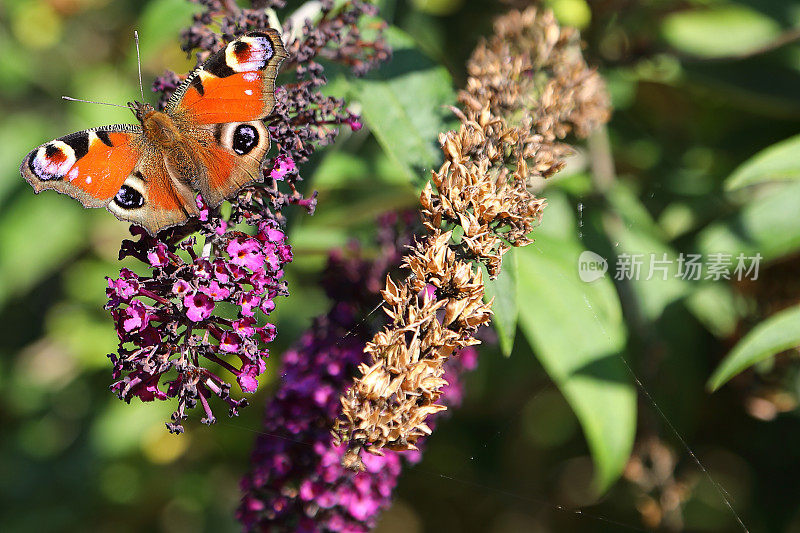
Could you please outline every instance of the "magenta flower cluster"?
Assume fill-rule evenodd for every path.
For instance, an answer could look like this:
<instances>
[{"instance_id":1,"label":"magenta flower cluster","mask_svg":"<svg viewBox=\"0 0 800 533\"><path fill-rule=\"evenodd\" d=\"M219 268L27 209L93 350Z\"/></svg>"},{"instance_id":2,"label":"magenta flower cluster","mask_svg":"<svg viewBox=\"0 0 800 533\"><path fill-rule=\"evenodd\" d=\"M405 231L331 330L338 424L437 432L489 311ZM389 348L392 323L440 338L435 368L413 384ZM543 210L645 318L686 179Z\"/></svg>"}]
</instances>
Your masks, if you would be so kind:
<instances>
[{"instance_id":1,"label":"magenta flower cluster","mask_svg":"<svg viewBox=\"0 0 800 533\"><path fill-rule=\"evenodd\" d=\"M235 414L247 401L231 397L231 386L220 374L225 371L233 376L242 392L253 393L258 387L258 376L265 371L265 361L269 354L264 345L275 338L275 326L262 320L275 308L274 298L288 293L282 278L284 265L292 259L291 247L285 242L285 234L274 220L264 218L256 223L253 236L239 231L224 231L226 223L222 218L209 222L208 210L202 209L200 218L206 220L201 234L205 239L204 246L199 246L195 237L181 240L176 244L151 237L136 227L132 231L140 236L138 241L124 241L120 257L131 255L147 263L152 271L147 275L139 275L128 269L122 269L118 278L108 280L106 308L111 311L119 338L119 352L109 356L114 364L112 389L125 402L137 397L143 401L178 399L178 407L167 427L174 432L181 432L187 410L200 403L205 414L202 421L209 424L215 421L209 401L213 395L227 403L230 413Z\"/></svg>"}]
</instances>

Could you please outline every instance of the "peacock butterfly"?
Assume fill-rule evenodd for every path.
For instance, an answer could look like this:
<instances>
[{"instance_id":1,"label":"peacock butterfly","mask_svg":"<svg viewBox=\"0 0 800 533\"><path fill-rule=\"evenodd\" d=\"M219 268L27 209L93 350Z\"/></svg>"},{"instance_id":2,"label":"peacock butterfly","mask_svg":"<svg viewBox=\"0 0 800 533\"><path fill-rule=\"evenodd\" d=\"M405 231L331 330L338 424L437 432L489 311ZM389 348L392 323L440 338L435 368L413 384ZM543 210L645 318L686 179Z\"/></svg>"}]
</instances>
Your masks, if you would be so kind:
<instances>
[{"instance_id":1,"label":"peacock butterfly","mask_svg":"<svg viewBox=\"0 0 800 533\"><path fill-rule=\"evenodd\" d=\"M215 207L247 185L261 178L261 162L270 145L268 130L262 121L275 106L275 80L280 63L287 57L279 32L270 30L250 32L231 42L210 57L177 88L161 113L148 103L134 102L127 104L140 124L111 125L77 132L43 144L29 153L22 162L20 172L37 193L45 189L53 189L77 199L86 207L105 207L119 219L139 224L152 235L165 228L180 224L199 213L194 195L199 192L208 206Z\"/></svg>"}]
</instances>

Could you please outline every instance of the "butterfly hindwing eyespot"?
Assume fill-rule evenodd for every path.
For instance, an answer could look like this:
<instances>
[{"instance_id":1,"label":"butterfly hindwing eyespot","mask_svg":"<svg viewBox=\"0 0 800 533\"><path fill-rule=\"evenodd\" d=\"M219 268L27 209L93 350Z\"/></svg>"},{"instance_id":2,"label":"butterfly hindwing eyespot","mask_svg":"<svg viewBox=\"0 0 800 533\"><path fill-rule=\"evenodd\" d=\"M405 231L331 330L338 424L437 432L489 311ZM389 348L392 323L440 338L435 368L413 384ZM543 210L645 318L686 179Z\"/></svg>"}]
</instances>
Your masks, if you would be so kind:
<instances>
[{"instance_id":1,"label":"butterfly hindwing eyespot","mask_svg":"<svg viewBox=\"0 0 800 533\"><path fill-rule=\"evenodd\" d=\"M144 204L144 198L140 193L131 187L124 184L115 196L113 201L120 207L124 209L132 209L142 207Z\"/></svg>"},{"instance_id":2,"label":"butterfly hindwing eyespot","mask_svg":"<svg viewBox=\"0 0 800 533\"><path fill-rule=\"evenodd\" d=\"M125 210L137 209L143 207L145 202L144 196L142 190L144 184L146 180L142 174L138 171L134 171L125 181L113 199L112 204L116 207Z\"/></svg>"},{"instance_id":3,"label":"butterfly hindwing eyespot","mask_svg":"<svg viewBox=\"0 0 800 533\"><path fill-rule=\"evenodd\" d=\"M259 134L255 127L249 124L240 124L234 129L232 143L232 147L233 151L240 155L246 154L252 151L259 143Z\"/></svg>"},{"instance_id":4,"label":"butterfly hindwing eyespot","mask_svg":"<svg viewBox=\"0 0 800 533\"><path fill-rule=\"evenodd\" d=\"M264 125L259 121L251 121L253 122L218 124L213 132L214 137L218 144L240 156L245 156L268 143L268 133Z\"/></svg>"}]
</instances>

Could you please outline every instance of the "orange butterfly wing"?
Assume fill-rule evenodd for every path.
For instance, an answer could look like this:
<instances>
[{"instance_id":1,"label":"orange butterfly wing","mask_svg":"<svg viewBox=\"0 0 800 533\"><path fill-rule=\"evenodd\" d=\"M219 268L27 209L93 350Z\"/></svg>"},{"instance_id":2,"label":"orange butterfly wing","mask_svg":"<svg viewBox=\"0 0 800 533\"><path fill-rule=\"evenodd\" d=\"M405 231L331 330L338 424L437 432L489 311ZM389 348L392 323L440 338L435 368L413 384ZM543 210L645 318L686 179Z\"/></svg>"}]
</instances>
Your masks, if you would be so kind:
<instances>
[{"instance_id":1,"label":"orange butterfly wing","mask_svg":"<svg viewBox=\"0 0 800 533\"><path fill-rule=\"evenodd\" d=\"M165 110L179 124L186 124L185 134L196 141L195 150L207 171L205 176L194 184L208 204L214 207L246 185L261 179L261 163L269 148L269 132L260 120L269 115L275 104L275 81L280 64L287 56L280 34L270 28L262 32L250 32L229 44L213 55L187 78L170 99ZM204 142L202 137L213 134L214 143Z\"/></svg>"},{"instance_id":2,"label":"orange butterfly wing","mask_svg":"<svg viewBox=\"0 0 800 533\"><path fill-rule=\"evenodd\" d=\"M74 197L87 207L104 207L109 204L121 188L124 181L136 165L141 153L141 128L129 125L115 125L77 132L46 143L31 151L24 159L19 171L33 187L36 193L46 189L53 189Z\"/></svg>"},{"instance_id":3,"label":"orange butterfly wing","mask_svg":"<svg viewBox=\"0 0 800 533\"><path fill-rule=\"evenodd\" d=\"M265 118L272 110L275 102L274 95L275 81L280 63L288 57L278 31L270 29L262 32L250 32L209 57L207 61L190 75L171 97L165 109L166 113L180 116L184 114L189 121L199 124L210 124L234 122L247 122Z\"/></svg>"},{"instance_id":4,"label":"orange butterfly wing","mask_svg":"<svg viewBox=\"0 0 800 533\"><path fill-rule=\"evenodd\" d=\"M119 219L133 222L144 227L151 233L168 226L184 222L188 217L198 212L194 199L194 194L188 186L174 182L166 168L163 156L146 145L141 128L131 125L116 125L77 132L44 144L29 153L24 159L20 168L21 173L37 193L47 189L52 189L76 198L86 207L105 207Z\"/></svg>"}]
</instances>

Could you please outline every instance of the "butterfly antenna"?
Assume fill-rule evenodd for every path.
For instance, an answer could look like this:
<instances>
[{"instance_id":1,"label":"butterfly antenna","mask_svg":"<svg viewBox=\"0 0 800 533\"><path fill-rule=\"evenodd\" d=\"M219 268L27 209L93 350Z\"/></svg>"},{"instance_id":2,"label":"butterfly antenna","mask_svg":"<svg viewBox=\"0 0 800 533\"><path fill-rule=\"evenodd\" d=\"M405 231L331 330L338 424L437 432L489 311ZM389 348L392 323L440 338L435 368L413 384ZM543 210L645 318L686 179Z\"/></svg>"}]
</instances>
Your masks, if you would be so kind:
<instances>
[{"instance_id":1,"label":"butterfly antenna","mask_svg":"<svg viewBox=\"0 0 800 533\"><path fill-rule=\"evenodd\" d=\"M62 96L62 99L70 101L88 103L120 107L126 108L127 106L116 104L104 102L91 101L87 100L73 98L68 96Z\"/></svg>"},{"instance_id":2,"label":"butterfly antenna","mask_svg":"<svg viewBox=\"0 0 800 533\"><path fill-rule=\"evenodd\" d=\"M134 32L137 55L138 72L140 91L143 101L144 97L142 81L141 60L140 56L139 41L138 31L135 30Z\"/></svg>"}]
</instances>

